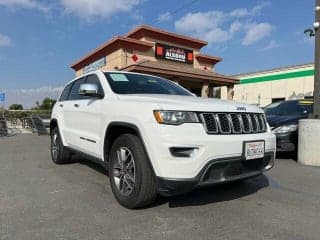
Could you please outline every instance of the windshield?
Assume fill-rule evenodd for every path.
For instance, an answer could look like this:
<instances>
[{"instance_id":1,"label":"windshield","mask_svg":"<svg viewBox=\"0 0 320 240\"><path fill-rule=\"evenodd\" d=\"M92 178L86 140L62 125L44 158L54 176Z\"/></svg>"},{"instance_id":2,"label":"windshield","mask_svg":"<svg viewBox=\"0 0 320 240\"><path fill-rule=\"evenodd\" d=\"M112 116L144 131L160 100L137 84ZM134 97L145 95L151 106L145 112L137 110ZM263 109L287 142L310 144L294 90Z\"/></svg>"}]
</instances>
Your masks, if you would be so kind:
<instances>
[{"instance_id":1,"label":"windshield","mask_svg":"<svg viewBox=\"0 0 320 240\"><path fill-rule=\"evenodd\" d=\"M193 96L192 94L180 86L165 79L159 77L155 77L146 75L135 74L125 73L105 73L105 75L113 92L120 94L163 94L176 95Z\"/></svg>"},{"instance_id":2,"label":"windshield","mask_svg":"<svg viewBox=\"0 0 320 240\"><path fill-rule=\"evenodd\" d=\"M299 101L289 101L279 102L273 103L265 107L264 112L265 110L266 115L279 115L283 116L302 115L312 113L313 109L313 101L307 100L301 100Z\"/></svg>"}]
</instances>

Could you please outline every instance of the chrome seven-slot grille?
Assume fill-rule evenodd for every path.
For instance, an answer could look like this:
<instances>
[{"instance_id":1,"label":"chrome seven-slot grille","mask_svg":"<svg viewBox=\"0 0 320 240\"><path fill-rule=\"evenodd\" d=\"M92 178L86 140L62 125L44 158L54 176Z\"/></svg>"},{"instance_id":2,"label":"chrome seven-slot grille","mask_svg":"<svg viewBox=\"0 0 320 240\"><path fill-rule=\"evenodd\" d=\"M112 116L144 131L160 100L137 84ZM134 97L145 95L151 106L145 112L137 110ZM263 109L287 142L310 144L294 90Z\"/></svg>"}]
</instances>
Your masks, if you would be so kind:
<instances>
[{"instance_id":1,"label":"chrome seven-slot grille","mask_svg":"<svg viewBox=\"0 0 320 240\"><path fill-rule=\"evenodd\" d=\"M200 117L208 134L248 134L266 132L267 130L266 120L265 119L264 114L254 113L200 113Z\"/></svg>"}]
</instances>

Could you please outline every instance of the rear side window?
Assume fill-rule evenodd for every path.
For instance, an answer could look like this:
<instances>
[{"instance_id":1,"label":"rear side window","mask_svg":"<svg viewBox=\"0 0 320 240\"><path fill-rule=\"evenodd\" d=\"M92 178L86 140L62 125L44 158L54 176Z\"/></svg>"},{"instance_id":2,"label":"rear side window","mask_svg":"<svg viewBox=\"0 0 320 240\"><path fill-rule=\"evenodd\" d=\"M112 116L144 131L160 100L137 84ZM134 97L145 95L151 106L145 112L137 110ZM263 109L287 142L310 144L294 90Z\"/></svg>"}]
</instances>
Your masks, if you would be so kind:
<instances>
[{"instance_id":1,"label":"rear side window","mask_svg":"<svg viewBox=\"0 0 320 240\"><path fill-rule=\"evenodd\" d=\"M68 100L68 98L72 84L68 84L64 89L61 94L60 99L59 97L59 101L64 101Z\"/></svg>"},{"instance_id":2,"label":"rear side window","mask_svg":"<svg viewBox=\"0 0 320 240\"><path fill-rule=\"evenodd\" d=\"M79 93L79 89L81 84L85 83L85 78L81 78L77 80L73 83L69 96L69 100L78 100L83 98L82 96L77 93Z\"/></svg>"}]
</instances>

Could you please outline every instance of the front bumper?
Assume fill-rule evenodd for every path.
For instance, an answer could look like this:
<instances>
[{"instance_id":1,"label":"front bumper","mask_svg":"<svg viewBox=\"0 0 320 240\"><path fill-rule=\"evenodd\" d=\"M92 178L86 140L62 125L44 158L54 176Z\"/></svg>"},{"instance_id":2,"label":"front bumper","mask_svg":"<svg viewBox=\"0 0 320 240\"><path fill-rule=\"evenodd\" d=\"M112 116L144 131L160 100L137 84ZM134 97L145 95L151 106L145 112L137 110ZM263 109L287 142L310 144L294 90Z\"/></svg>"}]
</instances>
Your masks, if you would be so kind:
<instances>
[{"instance_id":1,"label":"front bumper","mask_svg":"<svg viewBox=\"0 0 320 240\"><path fill-rule=\"evenodd\" d=\"M266 152L264 158L251 160L246 160L241 157L235 157L220 159L215 159L207 163L205 166L196 177L187 179L173 179L157 177L158 190L161 195L166 196L170 196L182 194L190 191L196 188L204 186L221 184L230 182L249 178L257 176L268 170L272 168L274 164L274 152Z\"/></svg>"},{"instance_id":2,"label":"front bumper","mask_svg":"<svg viewBox=\"0 0 320 240\"><path fill-rule=\"evenodd\" d=\"M183 124L179 126L175 126L155 124L145 124L143 127L144 131L143 138L155 175L163 179L192 179L197 177L210 163L224 159L242 158L244 150L244 143L252 141L265 141L265 152L275 152L276 148L276 144L275 135L269 132L254 134L215 135L207 134L202 124L193 124ZM171 148L184 148L195 148L197 150L189 157L174 157L170 151Z\"/></svg>"}]
</instances>

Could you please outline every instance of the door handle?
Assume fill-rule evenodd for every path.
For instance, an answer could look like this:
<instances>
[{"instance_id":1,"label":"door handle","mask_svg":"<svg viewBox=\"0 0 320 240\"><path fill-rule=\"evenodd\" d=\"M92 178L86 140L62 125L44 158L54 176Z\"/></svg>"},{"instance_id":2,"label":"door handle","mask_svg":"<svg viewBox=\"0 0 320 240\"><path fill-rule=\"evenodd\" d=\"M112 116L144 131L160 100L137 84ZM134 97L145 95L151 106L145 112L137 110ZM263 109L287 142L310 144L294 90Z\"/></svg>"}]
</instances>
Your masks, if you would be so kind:
<instances>
[{"instance_id":1,"label":"door handle","mask_svg":"<svg viewBox=\"0 0 320 240\"><path fill-rule=\"evenodd\" d=\"M62 107L65 105L61 104L58 106Z\"/></svg>"},{"instance_id":2,"label":"door handle","mask_svg":"<svg viewBox=\"0 0 320 240\"><path fill-rule=\"evenodd\" d=\"M74 107L79 107L79 104L74 104Z\"/></svg>"}]
</instances>

